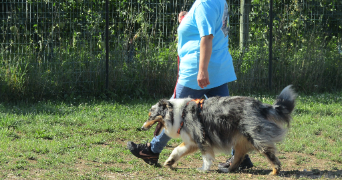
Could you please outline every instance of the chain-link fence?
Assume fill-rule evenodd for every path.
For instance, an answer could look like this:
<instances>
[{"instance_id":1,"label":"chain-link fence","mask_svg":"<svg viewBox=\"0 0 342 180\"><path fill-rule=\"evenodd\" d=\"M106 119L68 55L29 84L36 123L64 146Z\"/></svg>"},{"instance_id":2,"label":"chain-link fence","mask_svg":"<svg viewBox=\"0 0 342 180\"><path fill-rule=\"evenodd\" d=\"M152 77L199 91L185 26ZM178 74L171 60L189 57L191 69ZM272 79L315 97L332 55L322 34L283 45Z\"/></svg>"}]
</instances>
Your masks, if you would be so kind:
<instances>
[{"instance_id":1,"label":"chain-link fence","mask_svg":"<svg viewBox=\"0 0 342 180\"><path fill-rule=\"evenodd\" d=\"M38 98L53 96L73 96L81 94L99 95L104 93L114 95L128 94L136 96L147 95L171 95L177 76L176 52L177 16L181 10L189 10L194 1L178 0L110 0L106 1L64 0L27 1L21 0L0 0L0 98L5 99L29 97ZM301 91L308 92L317 91L338 90L342 88L341 81L342 75L341 66L342 52L341 48L342 34L342 1L336 0L228 0L230 17L229 49L232 54L238 81L229 83L231 94L252 93L271 89L278 90L289 84L293 84Z\"/></svg>"}]
</instances>

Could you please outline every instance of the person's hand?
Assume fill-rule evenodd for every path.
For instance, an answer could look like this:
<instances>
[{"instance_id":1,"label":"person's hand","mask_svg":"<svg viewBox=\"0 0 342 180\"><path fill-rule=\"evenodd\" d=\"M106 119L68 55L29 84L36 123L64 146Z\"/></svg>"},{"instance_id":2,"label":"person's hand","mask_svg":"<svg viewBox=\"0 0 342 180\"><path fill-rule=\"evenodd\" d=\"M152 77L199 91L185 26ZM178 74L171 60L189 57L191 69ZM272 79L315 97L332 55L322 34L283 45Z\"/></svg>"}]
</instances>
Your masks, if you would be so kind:
<instances>
[{"instance_id":1,"label":"person's hand","mask_svg":"<svg viewBox=\"0 0 342 180\"><path fill-rule=\"evenodd\" d=\"M198 85L202 88L203 88L210 84L209 78L209 74L207 70L199 70L197 78Z\"/></svg>"},{"instance_id":2,"label":"person's hand","mask_svg":"<svg viewBox=\"0 0 342 180\"><path fill-rule=\"evenodd\" d=\"M178 16L178 20L180 24L183 18L187 13L187 11L181 11Z\"/></svg>"},{"instance_id":3,"label":"person's hand","mask_svg":"<svg viewBox=\"0 0 342 180\"><path fill-rule=\"evenodd\" d=\"M200 55L198 73L197 79L198 85L202 88L203 88L210 84L209 77L208 68L212 51L212 42L214 37L211 33L210 35L204 36L201 38L200 47Z\"/></svg>"}]
</instances>

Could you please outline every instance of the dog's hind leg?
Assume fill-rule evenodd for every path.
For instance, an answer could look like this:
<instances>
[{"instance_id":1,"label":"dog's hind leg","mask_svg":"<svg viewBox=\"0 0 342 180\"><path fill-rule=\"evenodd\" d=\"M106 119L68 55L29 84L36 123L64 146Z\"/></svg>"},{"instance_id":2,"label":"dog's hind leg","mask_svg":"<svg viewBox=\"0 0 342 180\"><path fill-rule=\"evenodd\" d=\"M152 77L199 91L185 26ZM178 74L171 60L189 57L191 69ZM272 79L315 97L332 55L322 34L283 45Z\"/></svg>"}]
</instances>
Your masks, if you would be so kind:
<instances>
[{"instance_id":1,"label":"dog's hind leg","mask_svg":"<svg viewBox=\"0 0 342 180\"><path fill-rule=\"evenodd\" d=\"M182 157L186 155L194 152L198 150L198 149L197 145L193 144L185 144L184 142L178 146L174 149L169 157L164 164L164 166L171 168L172 168L172 165Z\"/></svg>"},{"instance_id":2,"label":"dog's hind leg","mask_svg":"<svg viewBox=\"0 0 342 180\"><path fill-rule=\"evenodd\" d=\"M263 152L263 153L267 158L270 162L272 164L273 170L270 174L271 175L278 175L281 169L281 164L279 160L275 155L275 150L274 148L270 148Z\"/></svg>"},{"instance_id":3,"label":"dog's hind leg","mask_svg":"<svg viewBox=\"0 0 342 180\"><path fill-rule=\"evenodd\" d=\"M206 171L210 170L210 165L211 167L212 163L215 159L215 155L212 149L207 149L204 151L202 151L203 165L200 169L199 167L198 170L202 172L206 172Z\"/></svg>"}]
</instances>

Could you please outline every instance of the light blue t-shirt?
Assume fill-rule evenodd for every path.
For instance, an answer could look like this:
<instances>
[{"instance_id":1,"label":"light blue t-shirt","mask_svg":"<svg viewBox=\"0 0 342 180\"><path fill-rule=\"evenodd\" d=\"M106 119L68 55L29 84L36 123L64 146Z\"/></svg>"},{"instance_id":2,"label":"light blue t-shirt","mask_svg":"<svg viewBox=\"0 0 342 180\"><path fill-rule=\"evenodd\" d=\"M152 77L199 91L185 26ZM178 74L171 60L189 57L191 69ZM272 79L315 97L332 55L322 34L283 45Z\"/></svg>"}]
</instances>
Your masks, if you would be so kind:
<instances>
[{"instance_id":1,"label":"light blue t-shirt","mask_svg":"<svg viewBox=\"0 0 342 180\"><path fill-rule=\"evenodd\" d=\"M178 29L178 54L180 58L179 75L178 83L187 87L194 89L202 89L197 83L197 76L199 67L200 45L201 37L212 34L214 36L213 41L212 53L208 68L209 78L210 84L203 89L210 89L232 81L236 80L236 77L232 61L232 58L228 50L228 27L227 23L228 17L228 6L225 0L196 0L191 8L182 21Z\"/></svg>"}]
</instances>

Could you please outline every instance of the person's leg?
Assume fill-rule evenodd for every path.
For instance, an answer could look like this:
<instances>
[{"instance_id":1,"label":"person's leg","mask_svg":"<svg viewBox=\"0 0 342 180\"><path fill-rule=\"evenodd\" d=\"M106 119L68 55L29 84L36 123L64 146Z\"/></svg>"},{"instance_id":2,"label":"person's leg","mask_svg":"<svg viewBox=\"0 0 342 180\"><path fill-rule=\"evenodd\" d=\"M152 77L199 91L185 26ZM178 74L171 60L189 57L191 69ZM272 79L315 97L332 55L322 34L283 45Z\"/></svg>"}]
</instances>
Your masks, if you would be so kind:
<instances>
[{"instance_id":1,"label":"person's leg","mask_svg":"<svg viewBox=\"0 0 342 180\"><path fill-rule=\"evenodd\" d=\"M205 94L210 91L209 89L197 90L189 88L177 83L176 88L176 98L191 98L196 99L200 98Z\"/></svg>"},{"instance_id":2,"label":"person's leg","mask_svg":"<svg viewBox=\"0 0 342 180\"><path fill-rule=\"evenodd\" d=\"M171 141L171 138L165 134L164 129L163 129L161 133L157 136L154 137L150 143L151 145L151 151L154 153L161 153L161 152L167 144L170 139Z\"/></svg>"},{"instance_id":3,"label":"person's leg","mask_svg":"<svg viewBox=\"0 0 342 180\"><path fill-rule=\"evenodd\" d=\"M206 94L208 98L211 97L218 96L222 97L229 96L228 84L227 86L227 84L223 84L223 85L210 89Z\"/></svg>"}]
</instances>

